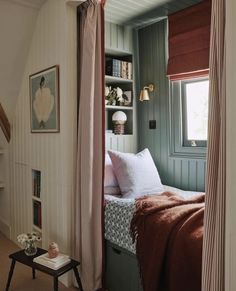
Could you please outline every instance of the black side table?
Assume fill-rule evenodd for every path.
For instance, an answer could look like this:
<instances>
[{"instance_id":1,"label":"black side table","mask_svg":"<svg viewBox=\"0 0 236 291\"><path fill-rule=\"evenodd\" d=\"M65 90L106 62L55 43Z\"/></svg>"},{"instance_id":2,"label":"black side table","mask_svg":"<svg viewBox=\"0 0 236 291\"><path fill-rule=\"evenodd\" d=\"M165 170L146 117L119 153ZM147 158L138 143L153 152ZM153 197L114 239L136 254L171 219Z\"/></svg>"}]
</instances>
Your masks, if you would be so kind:
<instances>
[{"instance_id":1,"label":"black side table","mask_svg":"<svg viewBox=\"0 0 236 291\"><path fill-rule=\"evenodd\" d=\"M38 249L37 254L34 256L29 256L25 255L24 250L19 251L10 255L9 256L9 257L12 261L8 277L7 285L5 291L9 291L9 289L14 270L15 264L17 262L21 263L28 266L32 269L32 278L35 279L35 271L37 270L47 274L53 277L54 283L54 291L58 291L58 278L62 275L66 273L71 270L73 270L79 287L80 291L84 291L83 290L80 278L77 267L80 263L79 262L72 259L71 258L71 262L57 270L54 270L39 264L33 262L34 258L43 254L47 252L46 250L39 248Z\"/></svg>"}]
</instances>

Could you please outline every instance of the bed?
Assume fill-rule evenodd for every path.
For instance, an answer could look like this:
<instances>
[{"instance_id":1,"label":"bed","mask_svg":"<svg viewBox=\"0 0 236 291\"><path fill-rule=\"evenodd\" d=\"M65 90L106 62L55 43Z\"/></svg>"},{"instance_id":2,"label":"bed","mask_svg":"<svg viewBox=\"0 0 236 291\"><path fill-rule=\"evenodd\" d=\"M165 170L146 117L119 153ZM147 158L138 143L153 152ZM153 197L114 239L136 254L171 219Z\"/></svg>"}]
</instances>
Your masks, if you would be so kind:
<instances>
[{"instance_id":1,"label":"bed","mask_svg":"<svg viewBox=\"0 0 236 291\"><path fill-rule=\"evenodd\" d=\"M105 195L105 228L106 250L106 288L110 291L122 290L123 291L137 291L142 290L139 275L139 268L137 262L135 245L132 241L130 233L130 224L135 211L135 198L122 198L119 196L109 195ZM176 193L185 199L188 199L197 196L200 192L185 191L169 186L164 186L164 191Z\"/></svg>"},{"instance_id":2,"label":"bed","mask_svg":"<svg viewBox=\"0 0 236 291\"><path fill-rule=\"evenodd\" d=\"M150 291L181 291L186 290L197 291L201 290L201 268L204 204L205 195L197 192L184 191L162 184L158 170L149 150L145 149L136 154L118 152L109 150L106 156L104 185L105 203L106 270L105 275L106 289L110 291L137 291L141 290ZM142 282L143 290L140 283ZM118 194L122 196L113 195Z\"/></svg>"}]
</instances>

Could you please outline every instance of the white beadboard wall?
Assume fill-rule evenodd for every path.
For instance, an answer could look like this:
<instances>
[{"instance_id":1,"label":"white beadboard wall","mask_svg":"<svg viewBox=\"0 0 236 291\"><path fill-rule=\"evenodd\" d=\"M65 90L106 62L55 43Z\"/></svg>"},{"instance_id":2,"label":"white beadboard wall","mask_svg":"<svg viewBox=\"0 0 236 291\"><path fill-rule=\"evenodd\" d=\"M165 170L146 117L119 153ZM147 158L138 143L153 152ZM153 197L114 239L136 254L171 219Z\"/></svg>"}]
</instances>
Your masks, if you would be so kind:
<instances>
[{"instance_id":1,"label":"white beadboard wall","mask_svg":"<svg viewBox=\"0 0 236 291\"><path fill-rule=\"evenodd\" d=\"M32 230L32 168L42 171L41 185L42 211L42 225L43 235L42 246L47 248L49 241L57 241L62 252L71 254L71 229L72 222L71 218L72 200L74 181L75 151L76 139L76 48L76 8L70 6L63 0L48 0L42 7L39 12L26 65L21 87L16 107L12 131L12 139L10 147L10 158L11 210L11 238L16 242L16 236L20 233ZM29 75L54 65L59 65L60 75L60 133L53 133L31 134L30 129Z\"/></svg>"}]
</instances>

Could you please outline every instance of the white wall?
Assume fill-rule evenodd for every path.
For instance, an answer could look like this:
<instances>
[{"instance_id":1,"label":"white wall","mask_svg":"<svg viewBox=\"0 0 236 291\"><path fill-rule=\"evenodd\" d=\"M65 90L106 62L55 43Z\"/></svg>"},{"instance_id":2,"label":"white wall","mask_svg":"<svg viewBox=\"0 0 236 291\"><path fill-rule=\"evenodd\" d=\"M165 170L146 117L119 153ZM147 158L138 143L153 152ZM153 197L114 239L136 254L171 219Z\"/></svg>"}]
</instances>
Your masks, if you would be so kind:
<instances>
[{"instance_id":1,"label":"white wall","mask_svg":"<svg viewBox=\"0 0 236 291\"><path fill-rule=\"evenodd\" d=\"M14 114L15 105L17 98L27 57L34 27L37 17L38 11L36 6L32 5L29 6L20 4L20 1L16 2L0 0L0 34L1 38L0 55L0 101L11 124ZM3 180L5 187L0 192L0 229L7 237L10 233L10 203L9 180L9 146L1 130L0 131L0 148L4 148L4 154L0 156L0 180Z\"/></svg>"},{"instance_id":2,"label":"white wall","mask_svg":"<svg viewBox=\"0 0 236 291\"><path fill-rule=\"evenodd\" d=\"M13 2L0 0L0 33L1 37L0 60L0 100L5 110L10 121L12 120L15 108L15 104L19 91L22 79L23 72L29 49L31 39L38 11L36 8L26 6Z\"/></svg>"},{"instance_id":3,"label":"white wall","mask_svg":"<svg viewBox=\"0 0 236 291\"><path fill-rule=\"evenodd\" d=\"M236 278L235 274L236 266L236 178L236 131L235 130L236 118L236 58L235 54L236 50L236 33L235 29L236 25L236 0L227 0L226 3L227 9L226 28L227 32L226 37L227 48L226 52L227 62L227 78L226 76L227 84L227 173L227 190L226 213L226 283L225 290L230 291L236 290Z\"/></svg>"},{"instance_id":4,"label":"white wall","mask_svg":"<svg viewBox=\"0 0 236 291\"><path fill-rule=\"evenodd\" d=\"M42 209L43 247L47 247L50 241L57 241L62 252L71 253L71 220L72 198L74 183L74 174L76 134L76 8L68 6L64 0L48 0L42 7L39 12L26 64L20 91L16 106L16 112L13 121L10 162L11 182L11 239L16 240L17 234L32 230L32 192L31 169L35 168L42 171ZM29 75L54 65L60 65L60 133L30 134L30 120Z\"/></svg>"}]
</instances>

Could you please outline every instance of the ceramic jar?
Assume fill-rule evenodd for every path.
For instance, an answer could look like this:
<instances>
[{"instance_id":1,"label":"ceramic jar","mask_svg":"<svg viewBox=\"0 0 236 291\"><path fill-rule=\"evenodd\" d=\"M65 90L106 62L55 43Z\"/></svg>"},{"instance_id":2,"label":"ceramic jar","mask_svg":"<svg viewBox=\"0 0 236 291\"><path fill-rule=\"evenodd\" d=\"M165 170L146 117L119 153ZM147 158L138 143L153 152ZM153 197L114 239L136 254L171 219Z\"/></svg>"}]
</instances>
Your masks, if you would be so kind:
<instances>
[{"instance_id":1,"label":"ceramic jar","mask_svg":"<svg viewBox=\"0 0 236 291\"><path fill-rule=\"evenodd\" d=\"M59 249L58 245L54 242L50 243L48 251L49 257L50 258L56 258L59 254Z\"/></svg>"}]
</instances>

